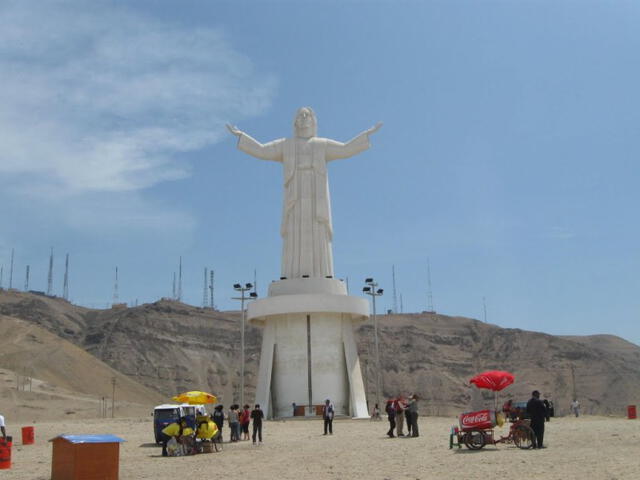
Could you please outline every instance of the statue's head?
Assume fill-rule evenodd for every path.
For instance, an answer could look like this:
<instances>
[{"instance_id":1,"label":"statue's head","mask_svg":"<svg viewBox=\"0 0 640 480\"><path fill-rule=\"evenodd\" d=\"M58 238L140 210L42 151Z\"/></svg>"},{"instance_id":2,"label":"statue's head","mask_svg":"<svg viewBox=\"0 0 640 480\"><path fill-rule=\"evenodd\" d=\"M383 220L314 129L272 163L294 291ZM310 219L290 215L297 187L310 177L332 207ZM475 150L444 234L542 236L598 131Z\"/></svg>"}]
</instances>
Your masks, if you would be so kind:
<instances>
[{"instance_id":1,"label":"statue's head","mask_svg":"<svg viewBox=\"0 0 640 480\"><path fill-rule=\"evenodd\" d=\"M296 113L294 121L294 133L296 137L309 138L317 135L317 120L314 111L309 107L301 107Z\"/></svg>"}]
</instances>

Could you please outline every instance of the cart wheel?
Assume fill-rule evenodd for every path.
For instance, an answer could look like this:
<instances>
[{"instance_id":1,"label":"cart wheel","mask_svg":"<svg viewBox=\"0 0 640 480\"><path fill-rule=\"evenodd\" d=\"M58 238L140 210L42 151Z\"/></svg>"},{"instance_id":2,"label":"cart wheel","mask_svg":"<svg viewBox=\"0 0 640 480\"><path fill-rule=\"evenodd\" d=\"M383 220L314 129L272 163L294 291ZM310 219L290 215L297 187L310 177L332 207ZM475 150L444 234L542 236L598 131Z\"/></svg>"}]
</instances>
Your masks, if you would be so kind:
<instances>
[{"instance_id":1,"label":"cart wheel","mask_svg":"<svg viewBox=\"0 0 640 480\"><path fill-rule=\"evenodd\" d=\"M466 433L464 437L464 442L468 449L477 450L481 449L485 446L486 442L485 436L483 432L479 430L475 430Z\"/></svg>"},{"instance_id":2,"label":"cart wheel","mask_svg":"<svg viewBox=\"0 0 640 480\"><path fill-rule=\"evenodd\" d=\"M524 424L515 426L513 433L513 439L514 443L518 448L523 449L529 449L533 447L534 443L534 433L532 429L528 426Z\"/></svg>"}]
</instances>

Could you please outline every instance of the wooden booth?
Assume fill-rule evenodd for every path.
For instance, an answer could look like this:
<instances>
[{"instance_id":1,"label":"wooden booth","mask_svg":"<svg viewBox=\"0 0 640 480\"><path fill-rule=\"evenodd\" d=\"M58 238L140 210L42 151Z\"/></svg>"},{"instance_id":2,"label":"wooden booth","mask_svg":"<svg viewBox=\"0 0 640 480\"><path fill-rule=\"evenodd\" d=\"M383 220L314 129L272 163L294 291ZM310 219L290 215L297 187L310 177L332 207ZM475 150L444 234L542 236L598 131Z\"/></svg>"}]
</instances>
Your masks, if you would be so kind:
<instances>
[{"instance_id":1,"label":"wooden booth","mask_svg":"<svg viewBox=\"0 0 640 480\"><path fill-rule=\"evenodd\" d=\"M100 435L70 435L64 434L50 440L53 445L51 480L118 480L119 474L119 446L124 440L116 436L108 434Z\"/></svg>"}]
</instances>

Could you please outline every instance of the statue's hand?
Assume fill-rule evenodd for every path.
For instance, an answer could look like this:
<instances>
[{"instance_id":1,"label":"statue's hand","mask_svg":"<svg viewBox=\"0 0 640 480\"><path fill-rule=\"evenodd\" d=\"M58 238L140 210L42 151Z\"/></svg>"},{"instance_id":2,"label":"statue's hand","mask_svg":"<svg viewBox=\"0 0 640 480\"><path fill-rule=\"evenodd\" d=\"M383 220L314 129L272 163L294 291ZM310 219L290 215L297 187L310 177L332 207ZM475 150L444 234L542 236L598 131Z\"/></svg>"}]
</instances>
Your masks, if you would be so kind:
<instances>
[{"instance_id":1,"label":"statue's hand","mask_svg":"<svg viewBox=\"0 0 640 480\"><path fill-rule=\"evenodd\" d=\"M226 123L226 127L230 133L238 137L241 135L242 135L243 132L236 127L231 125L231 124Z\"/></svg>"},{"instance_id":2,"label":"statue's hand","mask_svg":"<svg viewBox=\"0 0 640 480\"><path fill-rule=\"evenodd\" d=\"M382 126L384 124L381 122L377 122L376 125L367 130L367 134L370 135L377 132Z\"/></svg>"}]
</instances>

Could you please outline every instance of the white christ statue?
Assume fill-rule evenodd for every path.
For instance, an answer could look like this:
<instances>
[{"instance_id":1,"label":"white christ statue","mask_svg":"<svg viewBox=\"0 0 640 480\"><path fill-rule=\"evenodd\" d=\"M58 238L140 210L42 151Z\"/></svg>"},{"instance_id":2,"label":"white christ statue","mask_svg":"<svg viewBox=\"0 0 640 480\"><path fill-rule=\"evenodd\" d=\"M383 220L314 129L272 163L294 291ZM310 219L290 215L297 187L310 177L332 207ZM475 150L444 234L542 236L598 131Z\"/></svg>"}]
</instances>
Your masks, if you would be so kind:
<instances>
[{"instance_id":1,"label":"white christ statue","mask_svg":"<svg viewBox=\"0 0 640 480\"><path fill-rule=\"evenodd\" d=\"M317 119L311 107L303 107L297 111L294 121L294 137L275 140L262 144L235 127L227 124L228 130L238 138L238 148L248 154L260 159L275 161L283 163L284 183L284 192L281 231L283 242L281 276L286 278L313 277L333 277L332 238L333 234L327 172L327 161L351 157L369 148L369 136L377 131L383 124L379 123L345 143L325 138L317 137Z\"/></svg>"}]
</instances>

